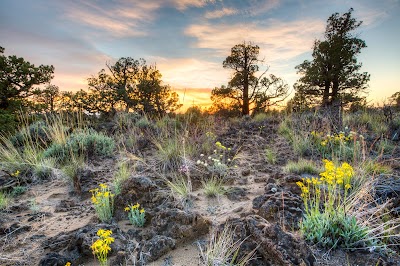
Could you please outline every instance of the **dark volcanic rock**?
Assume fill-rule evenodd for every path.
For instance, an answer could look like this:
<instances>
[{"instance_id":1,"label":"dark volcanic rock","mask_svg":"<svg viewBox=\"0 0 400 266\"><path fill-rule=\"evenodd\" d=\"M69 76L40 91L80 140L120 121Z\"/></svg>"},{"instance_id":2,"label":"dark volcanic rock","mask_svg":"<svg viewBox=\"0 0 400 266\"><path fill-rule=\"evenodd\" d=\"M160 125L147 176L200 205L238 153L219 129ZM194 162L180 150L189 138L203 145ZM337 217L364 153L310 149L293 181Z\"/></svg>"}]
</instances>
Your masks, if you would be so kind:
<instances>
[{"instance_id":1,"label":"dark volcanic rock","mask_svg":"<svg viewBox=\"0 0 400 266\"><path fill-rule=\"evenodd\" d=\"M189 212L177 209L167 209L156 213L152 220L151 225L156 233L162 235L170 237L176 239L177 243L189 241L197 238L209 232L210 221L205 219L197 213Z\"/></svg>"},{"instance_id":2,"label":"dark volcanic rock","mask_svg":"<svg viewBox=\"0 0 400 266\"><path fill-rule=\"evenodd\" d=\"M169 237L157 235L150 240L145 242L141 244L141 248L139 253L138 254L138 261L142 261L145 263L151 262L156 260L167 253L171 250L175 248L176 242L175 240Z\"/></svg>"},{"instance_id":3,"label":"dark volcanic rock","mask_svg":"<svg viewBox=\"0 0 400 266\"><path fill-rule=\"evenodd\" d=\"M98 180L94 177L96 177L96 175L94 171L88 168L84 168L82 169L78 169L76 176L76 180L74 181L74 185L75 191L79 193L82 199L86 199L90 197L91 195L90 190L94 188L98 187Z\"/></svg>"},{"instance_id":4,"label":"dark volcanic rock","mask_svg":"<svg viewBox=\"0 0 400 266\"><path fill-rule=\"evenodd\" d=\"M238 201L246 199L248 199L247 194L247 193L246 189L239 187L234 187L230 189L226 192L226 194L227 198L232 201Z\"/></svg>"},{"instance_id":5,"label":"dark volcanic rock","mask_svg":"<svg viewBox=\"0 0 400 266\"><path fill-rule=\"evenodd\" d=\"M124 212L124 208L128 205L138 203L148 211L150 207L154 207L160 205L165 200L165 196L160 192L159 186L155 183L149 178L144 176L133 176L126 180L123 184L121 194L115 197L115 202L114 206L116 207L115 213L114 215L117 220L121 220L126 219L126 212ZM148 212L149 214L152 212Z\"/></svg>"},{"instance_id":6,"label":"dark volcanic rock","mask_svg":"<svg viewBox=\"0 0 400 266\"><path fill-rule=\"evenodd\" d=\"M69 258L71 262L76 264L84 262L89 258L93 256L91 246L97 238L97 232L99 229L112 230L113 234L111 236L115 238L115 242L110 245L112 250L110 255L114 254L123 249L125 241L124 237L117 231L119 231L116 225L100 224L96 225L87 225L77 230L65 233L64 232L57 235L49 238L42 243L42 247L46 250L50 251L54 253L58 253Z\"/></svg>"},{"instance_id":7,"label":"dark volcanic rock","mask_svg":"<svg viewBox=\"0 0 400 266\"><path fill-rule=\"evenodd\" d=\"M243 241L240 251L240 255L244 256L254 250L256 250L255 258L250 261L249 265L270 266L305 265L310 266L314 265L315 260L311 251L303 240L297 238L291 234L283 231L279 225L270 223L263 218L257 215L252 215L244 218L234 219L228 222L234 229L234 236L235 240Z\"/></svg>"},{"instance_id":8,"label":"dark volcanic rock","mask_svg":"<svg viewBox=\"0 0 400 266\"><path fill-rule=\"evenodd\" d=\"M57 253L48 253L40 260L39 265L40 266L65 266L66 263L71 260L69 258L64 256Z\"/></svg>"},{"instance_id":9,"label":"dark volcanic rock","mask_svg":"<svg viewBox=\"0 0 400 266\"><path fill-rule=\"evenodd\" d=\"M55 212L66 212L72 209L72 208L76 206L76 203L72 200L61 200L59 204L56 205L54 213Z\"/></svg>"},{"instance_id":10,"label":"dark volcanic rock","mask_svg":"<svg viewBox=\"0 0 400 266\"><path fill-rule=\"evenodd\" d=\"M299 195L295 194L290 191L283 190L275 184L270 183L266 186L265 190L265 194L257 197L253 199L253 208L258 211L258 215L270 221L282 223L289 228L297 229L303 214L303 200Z\"/></svg>"}]
</instances>

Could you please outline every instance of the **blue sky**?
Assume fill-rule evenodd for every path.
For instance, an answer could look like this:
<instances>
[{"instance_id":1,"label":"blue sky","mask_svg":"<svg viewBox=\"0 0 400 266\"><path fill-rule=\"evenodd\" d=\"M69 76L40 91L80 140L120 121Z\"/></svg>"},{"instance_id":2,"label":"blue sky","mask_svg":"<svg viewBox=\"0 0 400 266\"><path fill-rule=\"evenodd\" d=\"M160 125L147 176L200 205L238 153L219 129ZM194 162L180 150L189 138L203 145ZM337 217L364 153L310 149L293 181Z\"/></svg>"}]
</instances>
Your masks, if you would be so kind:
<instances>
[{"instance_id":1,"label":"blue sky","mask_svg":"<svg viewBox=\"0 0 400 266\"><path fill-rule=\"evenodd\" d=\"M149 64L156 63L163 76L163 80L178 90L182 97L185 91L185 104L203 104L207 102L212 88L228 83L231 73L222 67L222 61L229 55L231 47L244 41L250 41L260 46L261 58L265 58L265 64L262 69L269 67L269 72L283 78L291 87L298 77L294 67L307 59L311 59L311 51L314 40L322 37L328 17L334 12L345 13L350 7L354 7L354 17L364 22L358 31L360 38L365 40L368 47L363 50L359 58L363 65L363 70L371 74L369 99L377 102L381 102L395 92L400 90L400 30L400 0L315 1L297 0L253 0L245 1L223 0L43 0L0 0L0 33L2 37L0 45L6 49L5 53L21 56L35 64L51 64L55 66L55 77L52 83L64 90L87 89L86 79L104 68L106 62L114 62L121 57L145 58Z\"/></svg>"}]
</instances>

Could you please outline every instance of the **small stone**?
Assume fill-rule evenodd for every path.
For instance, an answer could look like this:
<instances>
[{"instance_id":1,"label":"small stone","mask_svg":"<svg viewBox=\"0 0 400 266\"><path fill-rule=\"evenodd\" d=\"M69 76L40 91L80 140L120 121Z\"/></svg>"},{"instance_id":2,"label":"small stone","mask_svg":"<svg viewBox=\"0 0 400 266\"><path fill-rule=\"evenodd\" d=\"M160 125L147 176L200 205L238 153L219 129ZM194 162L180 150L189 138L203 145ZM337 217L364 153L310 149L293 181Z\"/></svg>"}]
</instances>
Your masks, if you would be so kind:
<instances>
[{"instance_id":1,"label":"small stone","mask_svg":"<svg viewBox=\"0 0 400 266\"><path fill-rule=\"evenodd\" d=\"M244 208L242 207L238 207L234 209L233 212L238 213L242 211L243 211Z\"/></svg>"},{"instance_id":2,"label":"small stone","mask_svg":"<svg viewBox=\"0 0 400 266\"><path fill-rule=\"evenodd\" d=\"M250 175L251 172L250 169L244 169L246 170L242 170L241 174L242 176L246 176Z\"/></svg>"}]
</instances>

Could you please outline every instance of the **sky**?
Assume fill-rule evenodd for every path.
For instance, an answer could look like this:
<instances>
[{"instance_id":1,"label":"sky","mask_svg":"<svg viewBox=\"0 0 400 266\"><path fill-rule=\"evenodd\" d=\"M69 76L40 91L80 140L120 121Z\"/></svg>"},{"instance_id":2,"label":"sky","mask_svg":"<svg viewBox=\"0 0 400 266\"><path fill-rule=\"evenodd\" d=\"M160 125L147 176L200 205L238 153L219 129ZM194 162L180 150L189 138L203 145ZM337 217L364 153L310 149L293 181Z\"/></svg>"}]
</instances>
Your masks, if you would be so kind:
<instances>
[{"instance_id":1,"label":"sky","mask_svg":"<svg viewBox=\"0 0 400 266\"><path fill-rule=\"evenodd\" d=\"M5 47L5 55L17 55L36 65L44 64L55 66L55 73L52 83L67 91L75 91L88 88L86 79L96 74L109 63L115 63L120 57L145 58L148 64L156 64L163 76L163 81L178 92L181 102L186 106L196 105L205 106L210 104L211 89L227 84L233 72L222 67L222 63L229 54L232 47L244 41L254 43L260 47L260 58L265 60L260 70L268 69L267 74L273 74L285 80L291 88L299 77L294 67L306 59L310 60L314 39L322 39L328 17L335 12L343 13L354 7L353 17L364 22L357 32L358 36L365 41L368 47L362 50L358 58L363 64L362 70L371 74L368 101L381 103L400 89L400 0L309 0L105 0L0 0L0 46Z\"/></svg>"}]
</instances>

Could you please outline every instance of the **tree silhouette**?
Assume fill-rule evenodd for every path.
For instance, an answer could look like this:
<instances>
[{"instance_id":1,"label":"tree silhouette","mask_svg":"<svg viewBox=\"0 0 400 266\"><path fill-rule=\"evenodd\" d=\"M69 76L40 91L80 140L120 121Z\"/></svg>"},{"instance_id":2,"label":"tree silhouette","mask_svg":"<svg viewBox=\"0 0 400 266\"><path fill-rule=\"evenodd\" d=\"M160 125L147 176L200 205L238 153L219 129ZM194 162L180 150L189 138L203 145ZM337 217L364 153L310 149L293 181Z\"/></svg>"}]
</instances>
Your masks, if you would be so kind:
<instances>
[{"instance_id":1,"label":"tree silhouette","mask_svg":"<svg viewBox=\"0 0 400 266\"><path fill-rule=\"evenodd\" d=\"M357 61L357 56L366 45L364 41L360 39L353 32L363 23L352 18L352 7L348 12L343 14L335 13L328 18L324 36L324 40L315 40L312 55L313 61L306 60L295 68L302 77L297 81L305 94L319 98L323 107L331 107L334 123L339 129L341 126L341 114L340 109L343 104L361 100L361 93L366 90L370 76L367 72L359 73L362 64Z\"/></svg>"},{"instance_id":2,"label":"tree silhouette","mask_svg":"<svg viewBox=\"0 0 400 266\"><path fill-rule=\"evenodd\" d=\"M40 111L53 112L54 112L57 106L57 100L59 99L60 95L60 91L58 86L49 83L44 89L35 89L33 92L33 97L34 103Z\"/></svg>"},{"instance_id":3,"label":"tree silhouette","mask_svg":"<svg viewBox=\"0 0 400 266\"><path fill-rule=\"evenodd\" d=\"M0 109L4 110L12 108L11 104L18 102L16 109L17 109L21 106L20 103L33 94L33 86L43 84L48 82L52 79L54 71L54 67L52 66L41 65L37 67L20 57L13 55L8 57L4 55L4 48L0 47Z\"/></svg>"},{"instance_id":4,"label":"tree silhouette","mask_svg":"<svg viewBox=\"0 0 400 266\"><path fill-rule=\"evenodd\" d=\"M222 99L228 98L232 101L232 105L238 106L241 110L242 115L249 115L251 110L255 110L260 111L278 102L283 100L288 90L287 84L283 82L283 80L273 75L265 77L267 70L263 72L260 76L256 77L256 74L259 70L259 64L265 61L258 59L259 55L259 47L250 43L248 44L244 43L236 45L231 49L231 55L226 58L223 62L223 67L234 70L233 76L228 85L213 89L212 94L212 99L220 101Z\"/></svg>"},{"instance_id":5,"label":"tree silhouette","mask_svg":"<svg viewBox=\"0 0 400 266\"><path fill-rule=\"evenodd\" d=\"M88 83L90 90L90 96L96 99L98 112L115 112L116 108L123 106L126 111L132 110L134 111L160 115L169 111L174 111L179 108L178 101L178 95L172 92L170 86L162 84L161 73L157 70L155 66L150 66L146 65L146 61L143 59L136 60L129 57L122 57L113 65L107 64L108 73L104 68L96 75L88 79Z\"/></svg>"}]
</instances>

